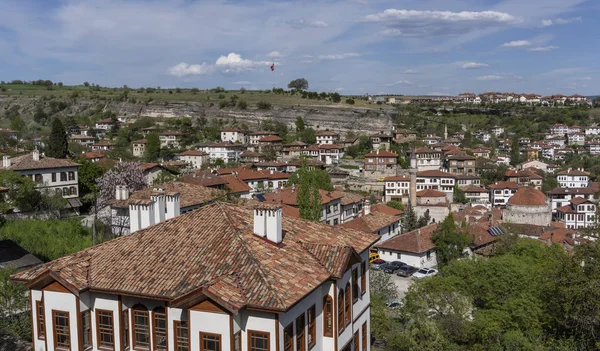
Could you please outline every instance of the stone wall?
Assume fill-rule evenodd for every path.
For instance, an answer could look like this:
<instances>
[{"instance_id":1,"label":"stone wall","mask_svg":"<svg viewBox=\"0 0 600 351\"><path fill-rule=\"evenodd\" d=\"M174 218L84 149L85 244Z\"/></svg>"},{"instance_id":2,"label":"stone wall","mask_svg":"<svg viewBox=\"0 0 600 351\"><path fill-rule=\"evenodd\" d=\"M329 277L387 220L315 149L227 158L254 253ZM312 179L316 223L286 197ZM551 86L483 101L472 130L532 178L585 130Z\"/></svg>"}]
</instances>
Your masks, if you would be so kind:
<instances>
[{"instance_id":1,"label":"stone wall","mask_svg":"<svg viewBox=\"0 0 600 351\"><path fill-rule=\"evenodd\" d=\"M504 211L503 216L504 222L516 224L531 224L541 226L547 226L551 225L552 219L551 208L549 203L543 206L522 206L508 205Z\"/></svg>"}]
</instances>

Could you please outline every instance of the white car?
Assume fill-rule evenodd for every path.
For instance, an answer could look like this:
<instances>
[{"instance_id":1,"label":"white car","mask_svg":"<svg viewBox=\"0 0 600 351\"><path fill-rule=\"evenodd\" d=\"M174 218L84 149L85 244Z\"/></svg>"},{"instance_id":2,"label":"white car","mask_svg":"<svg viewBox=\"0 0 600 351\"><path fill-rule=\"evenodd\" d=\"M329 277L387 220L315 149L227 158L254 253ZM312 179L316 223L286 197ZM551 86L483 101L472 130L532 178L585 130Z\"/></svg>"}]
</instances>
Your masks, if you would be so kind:
<instances>
[{"instance_id":1,"label":"white car","mask_svg":"<svg viewBox=\"0 0 600 351\"><path fill-rule=\"evenodd\" d=\"M434 269L428 268L422 268L420 269L411 276L414 278L419 279L423 278L437 275L438 271Z\"/></svg>"}]
</instances>

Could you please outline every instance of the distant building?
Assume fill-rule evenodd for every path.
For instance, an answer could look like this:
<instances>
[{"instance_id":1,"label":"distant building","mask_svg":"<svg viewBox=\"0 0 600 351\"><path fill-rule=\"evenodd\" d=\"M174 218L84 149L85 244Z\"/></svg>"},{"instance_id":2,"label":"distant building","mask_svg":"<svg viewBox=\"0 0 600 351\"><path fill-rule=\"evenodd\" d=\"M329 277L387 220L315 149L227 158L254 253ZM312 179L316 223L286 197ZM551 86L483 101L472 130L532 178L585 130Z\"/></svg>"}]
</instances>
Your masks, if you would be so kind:
<instances>
[{"instance_id":1,"label":"distant building","mask_svg":"<svg viewBox=\"0 0 600 351\"><path fill-rule=\"evenodd\" d=\"M424 216L426 212L428 212L432 222L437 223L443 221L450 212L449 207L449 201L446 193L431 189L417 191L417 204L414 209L417 216L420 217Z\"/></svg>"},{"instance_id":2,"label":"distant building","mask_svg":"<svg viewBox=\"0 0 600 351\"><path fill-rule=\"evenodd\" d=\"M560 187L565 188L585 188L589 186L590 180L590 173L584 171L580 169L573 169L569 168L568 170L557 172L557 180Z\"/></svg>"},{"instance_id":3,"label":"distant building","mask_svg":"<svg viewBox=\"0 0 600 351\"><path fill-rule=\"evenodd\" d=\"M316 133L316 141L317 145L326 144L335 144L340 140L340 136L338 133L331 131L320 131Z\"/></svg>"},{"instance_id":4,"label":"distant building","mask_svg":"<svg viewBox=\"0 0 600 351\"><path fill-rule=\"evenodd\" d=\"M502 182L498 182L494 184L488 185L488 187L490 190L490 201L493 206L505 206L510 198L516 193L519 187L517 183L504 181Z\"/></svg>"},{"instance_id":5,"label":"distant building","mask_svg":"<svg viewBox=\"0 0 600 351\"><path fill-rule=\"evenodd\" d=\"M190 168L199 169L206 165L210 164L210 157L208 153L202 151L192 150L187 150L178 154L179 161L180 160L191 166Z\"/></svg>"},{"instance_id":6,"label":"distant building","mask_svg":"<svg viewBox=\"0 0 600 351\"><path fill-rule=\"evenodd\" d=\"M377 244L375 247L381 258L389 262L398 260L417 268L431 268L437 266L435 247L431 239L431 235L437 228L437 222L424 227L399 235L388 240Z\"/></svg>"},{"instance_id":7,"label":"distant building","mask_svg":"<svg viewBox=\"0 0 600 351\"><path fill-rule=\"evenodd\" d=\"M387 202L394 200L400 201L404 203L409 199L410 183L410 177L406 175L400 175L396 176L392 176L384 178L384 201Z\"/></svg>"},{"instance_id":8,"label":"distant building","mask_svg":"<svg viewBox=\"0 0 600 351\"><path fill-rule=\"evenodd\" d=\"M91 146L92 150L97 151L111 151L115 148L116 144L112 142L106 141L101 141L96 143Z\"/></svg>"},{"instance_id":9,"label":"distant building","mask_svg":"<svg viewBox=\"0 0 600 351\"><path fill-rule=\"evenodd\" d=\"M247 142L247 132L241 129L237 128L226 128L221 130L221 141L224 142L229 142L233 143L246 144Z\"/></svg>"},{"instance_id":10,"label":"distant building","mask_svg":"<svg viewBox=\"0 0 600 351\"><path fill-rule=\"evenodd\" d=\"M173 148L177 149L181 147L180 143L183 135L183 133L178 131L168 131L160 133L159 134L159 139L161 144L161 148Z\"/></svg>"},{"instance_id":11,"label":"distant building","mask_svg":"<svg viewBox=\"0 0 600 351\"><path fill-rule=\"evenodd\" d=\"M459 174L464 175L475 174L476 166L476 159L474 156L464 155L453 155L447 157L447 165L446 169L451 173L458 175Z\"/></svg>"},{"instance_id":12,"label":"distant building","mask_svg":"<svg viewBox=\"0 0 600 351\"><path fill-rule=\"evenodd\" d=\"M147 139L141 139L132 142L132 151L134 156L137 157L143 157L145 153L146 149Z\"/></svg>"},{"instance_id":13,"label":"distant building","mask_svg":"<svg viewBox=\"0 0 600 351\"><path fill-rule=\"evenodd\" d=\"M364 170L368 172L381 171L379 172L391 171L395 171L397 167L397 162L398 154L384 150L377 149L373 152L368 153L364 157Z\"/></svg>"},{"instance_id":14,"label":"distant building","mask_svg":"<svg viewBox=\"0 0 600 351\"><path fill-rule=\"evenodd\" d=\"M552 221L552 214L550 202L542 192L532 187L523 187L517 190L514 195L510 197L507 203L503 219L505 223L514 224L531 224L541 226L550 226Z\"/></svg>"},{"instance_id":15,"label":"distant building","mask_svg":"<svg viewBox=\"0 0 600 351\"><path fill-rule=\"evenodd\" d=\"M343 223L341 227L354 229L369 233L377 234L381 236L380 240L377 242L382 243L399 234L401 231L400 217L381 212L372 212L368 199L364 205L363 209L364 213L363 215L350 221Z\"/></svg>"}]
</instances>

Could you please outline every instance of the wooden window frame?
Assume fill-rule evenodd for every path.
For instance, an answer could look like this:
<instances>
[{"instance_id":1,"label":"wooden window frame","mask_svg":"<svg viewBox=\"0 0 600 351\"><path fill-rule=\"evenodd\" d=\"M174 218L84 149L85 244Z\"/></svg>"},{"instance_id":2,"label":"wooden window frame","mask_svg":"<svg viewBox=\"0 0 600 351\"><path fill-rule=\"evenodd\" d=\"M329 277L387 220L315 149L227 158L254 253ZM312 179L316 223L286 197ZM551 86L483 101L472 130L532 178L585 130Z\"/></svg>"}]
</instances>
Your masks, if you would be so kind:
<instances>
[{"instance_id":1,"label":"wooden window frame","mask_svg":"<svg viewBox=\"0 0 600 351\"><path fill-rule=\"evenodd\" d=\"M359 290L359 284L358 279L359 277L358 272L358 268L354 268L351 272L351 276L352 282L351 286L352 288L352 298L353 304L357 302L358 301L359 293L358 288Z\"/></svg>"},{"instance_id":2,"label":"wooden window frame","mask_svg":"<svg viewBox=\"0 0 600 351\"><path fill-rule=\"evenodd\" d=\"M294 351L294 324L292 321L289 325L284 328L284 343L283 350L286 351Z\"/></svg>"},{"instance_id":3,"label":"wooden window frame","mask_svg":"<svg viewBox=\"0 0 600 351\"><path fill-rule=\"evenodd\" d=\"M63 351L70 351L72 347L71 343L70 322L71 322L70 317L70 313L67 311L56 310L52 310L52 315L53 335L53 339L54 349L58 351L58 350ZM57 335L58 335L56 327L56 316L59 314L66 314L67 318L67 327L66 329L69 342L69 346L68 347L58 346L57 341Z\"/></svg>"},{"instance_id":4,"label":"wooden window frame","mask_svg":"<svg viewBox=\"0 0 600 351\"><path fill-rule=\"evenodd\" d=\"M344 308L345 316L345 326L347 326L351 324L352 318L352 294L350 282L349 281L346 285L345 296L345 304Z\"/></svg>"},{"instance_id":5,"label":"wooden window frame","mask_svg":"<svg viewBox=\"0 0 600 351\"><path fill-rule=\"evenodd\" d=\"M173 321L173 328L174 336L173 334L174 344L174 351L178 351L178 347L180 346L179 335L179 328L183 328L181 327L185 325L185 327L188 331L188 335L185 339L185 341L184 342L182 337L182 343L185 343L186 346L188 351L190 350L189 339L189 326L187 322L185 321Z\"/></svg>"},{"instance_id":6,"label":"wooden window frame","mask_svg":"<svg viewBox=\"0 0 600 351\"><path fill-rule=\"evenodd\" d=\"M361 329L362 337L362 347L363 351L366 351L367 349L367 321L363 322Z\"/></svg>"},{"instance_id":7,"label":"wooden window frame","mask_svg":"<svg viewBox=\"0 0 600 351\"><path fill-rule=\"evenodd\" d=\"M199 339L200 351L214 351L212 350L204 349L203 336L212 337L218 338L218 342L219 346L217 351L222 351L223 345L222 335L220 334L211 333L203 332L199 332Z\"/></svg>"},{"instance_id":8,"label":"wooden window frame","mask_svg":"<svg viewBox=\"0 0 600 351\"><path fill-rule=\"evenodd\" d=\"M337 321L338 335L342 334L345 328L345 316L344 309L345 305L344 300L345 294L343 289L339 289L337 305L336 307L337 311Z\"/></svg>"},{"instance_id":9,"label":"wooden window frame","mask_svg":"<svg viewBox=\"0 0 600 351\"><path fill-rule=\"evenodd\" d=\"M363 261L361 264L361 283L360 287L361 291L361 296L365 294L366 292L366 274L367 266L366 261Z\"/></svg>"},{"instance_id":10,"label":"wooden window frame","mask_svg":"<svg viewBox=\"0 0 600 351\"><path fill-rule=\"evenodd\" d=\"M334 323L333 317L334 313L333 299L330 295L326 295L323 300L323 337L333 337ZM330 332L327 330L328 321L330 322L331 328ZM326 305L329 305L329 311L328 313Z\"/></svg>"},{"instance_id":11,"label":"wooden window frame","mask_svg":"<svg viewBox=\"0 0 600 351\"><path fill-rule=\"evenodd\" d=\"M316 343L316 307L317 306L313 305L307 310L307 326L308 350L310 350L315 347Z\"/></svg>"},{"instance_id":12,"label":"wooden window frame","mask_svg":"<svg viewBox=\"0 0 600 351\"><path fill-rule=\"evenodd\" d=\"M360 351L360 339L359 330L358 330L354 333L353 338L353 351Z\"/></svg>"},{"instance_id":13,"label":"wooden window frame","mask_svg":"<svg viewBox=\"0 0 600 351\"><path fill-rule=\"evenodd\" d=\"M148 309L143 305L139 304L134 306L131 310L132 310L131 316L132 320L130 327L132 330L132 348L135 350L139 349L146 350L150 350L151 344L150 316ZM146 320L148 321L147 328L147 334L148 346L141 346L137 344L136 331L137 330L136 325L136 312L144 312L146 315Z\"/></svg>"},{"instance_id":14,"label":"wooden window frame","mask_svg":"<svg viewBox=\"0 0 600 351\"><path fill-rule=\"evenodd\" d=\"M233 339L233 343L234 343L233 347L233 351L242 351L242 339L241 330L240 330L234 334ZM177 351L176 349L175 351Z\"/></svg>"},{"instance_id":15,"label":"wooden window frame","mask_svg":"<svg viewBox=\"0 0 600 351\"><path fill-rule=\"evenodd\" d=\"M80 313L81 315L82 326L81 324L82 331L82 335L86 333L86 331L84 327L86 318L87 317L88 322L88 326L87 335L89 342L88 346L84 342L84 340L81 341L81 345L82 345L84 350L92 349L93 347L92 325L91 310L87 310Z\"/></svg>"},{"instance_id":16,"label":"wooden window frame","mask_svg":"<svg viewBox=\"0 0 600 351\"><path fill-rule=\"evenodd\" d=\"M37 327L37 339L41 340L45 340L46 336L45 315L45 310L43 300L39 300L41 301L36 301L35 306L36 304L36 311L37 319L36 317Z\"/></svg>"},{"instance_id":17,"label":"wooden window frame","mask_svg":"<svg viewBox=\"0 0 600 351\"><path fill-rule=\"evenodd\" d=\"M247 330L247 343L248 341L247 347L248 351L255 351L257 350L252 348L252 336L255 335L259 335L266 336L267 342L267 347L266 351L270 351L271 342L270 337L270 333L268 332L259 331L255 330Z\"/></svg>"},{"instance_id":18,"label":"wooden window frame","mask_svg":"<svg viewBox=\"0 0 600 351\"><path fill-rule=\"evenodd\" d=\"M307 338L306 333L306 317L305 313L301 313L296 319L295 325L296 337L296 351L306 351Z\"/></svg>"},{"instance_id":19,"label":"wooden window frame","mask_svg":"<svg viewBox=\"0 0 600 351\"><path fill-rule=\"evenodd\" d=\"M121 318L120 337L122 338L121 343L123 346L124 350L128 350L131 348L130 335L129 331L131 330L131 323L129 309L125 309L121 311Z\"/></svg>"},{"instance_id":20,"label":"wooden window frame","mask_svg":"<svg viewBox=\"0 0 600 351\"><path fill-rule=\"evenodd\" d=\"M103 350L108 350L112 351L115 350L115 329L114 327L115 323L114 312L110 310L97 309L95 310L96 320L96 338L97 348ZM111 322L110 329L110 333L112 336L112 346L102 346L101 337L102 334L108 334L108 332L101 332L100 321L101 314L110 314ZM103 328L106 329L108 328Z\"/></svg>"},{"instance_id":21,"label":"wooden window frame","mask_svg":"<svg viewBox=\"0 0 600 351\"><path fill-rule=\"evenodd\" d=\"M161 306L155 308L152 312L152 343L154 351L167 351L169 343L168 340L168 322L167 309ZM157 332L157 327L158 323L156 321L158 315L164 316L164 332ZM158 348L157 338L157 334L164 334L165 340L165 348ZM163 312L156 312L161 310Z\"/></svg>"}]
</instances>

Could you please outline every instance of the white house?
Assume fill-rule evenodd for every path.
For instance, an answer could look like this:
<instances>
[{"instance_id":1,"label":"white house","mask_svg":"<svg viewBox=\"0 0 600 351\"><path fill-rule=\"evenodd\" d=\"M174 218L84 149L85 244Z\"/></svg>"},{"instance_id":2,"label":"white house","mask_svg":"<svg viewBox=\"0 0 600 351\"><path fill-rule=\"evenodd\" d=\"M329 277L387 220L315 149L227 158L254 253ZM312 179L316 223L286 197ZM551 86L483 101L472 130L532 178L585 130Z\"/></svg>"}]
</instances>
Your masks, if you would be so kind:
<instances>
[{"instance_id":1,"label":"white house","mask_svg":"<svg viewBox=\"0 0 600 351\"><path fill-rule=\"evenodd\" d=\"M442 142L443 138L435 135L429 135L422 139L422 141L426 144L429 145L436 144Z\"/></svg>"},{"instance_id":2,"label":"white house","mask_svg":"<svg viewBox=\"0 0 600 351\"><path fill-rule=\"evenodd\" d=\"M595 202L598 200L594 198L597 190L591 187L585 188L559 188L561 187L550 190L547 194L551 201L552 205L552 211L555 212L557 208L564 206L569 204L572 199L579 197Z\"/></svg>"},{"instance_id":3,"label":"white house","mask_svg":"<svg viewBox=\"0 0 600 351\"><path fill-rule=\"evenodd\" d=\"M519 187L517 183L501 181L494 184L487 185L490 190L489 199L493 206L505 206L510 198L516 193Z\"/></svg>"},{"instance_id":4,"label":"white house","mask_svg":"<svg viewBox=\"0 0 600 351\"><path fill-rule=\"evenodd\" d=\"M416 162L416 167L419 171L430 170L439 170L442 165L442 152L434 150L427 148L420 148L415 150Z\"/></svg>"},{"instance_id":5,"label":"white house","mask_svg":"<svg viewBox=\"0 0 600 351\"><path fill-rule=\"evenodd\" d=\"M110 151L114 149L116 145L117 144L112 142L106 141L101 141L96 143L91 146L91 149L95 151Z\"/></svg>"},{"instance_id":6,"label":"white house","mask_svg":"<svg viewBox=\"0 0 600 351\"><path fill-rule=\"evenodd\" d=\"M484 204L489 203L489 190L484 188L480 186L472 185L468 185L460 188L463 190L466 198L473 204Z\"/></svg>"},{"instance_id":7,"label":"white house","mask_svg":"<svg viewBox=\"0 0 600 351\"><path fill-rule=\"evenodd\" d=\"M132 142L132 152L135 157L143 157L145 153L146 149L147 139L141 139Z\"/></svg>"},{"instance_id":8,"label":"white house","mask_svg":"<svg viewBox=\"0 0 600 351\"><path fill-rule=\"evenodd\" d=\"M557 208L555 217L557 221L564 223L566 228L573 229L587 228L596 226L598 222L596 214L596 203L581 197L576 197L571 199L568 204Z\"/></svg>"},{"instance_id":9,"label":"white house","mask_svg":"<svg viewBox=\"0 0 600 351\"><path fill-rule=\"evenodd\" d=\"M573 169L569 168L568 170L557 172L557 180L560 187L565 188L585 188L589 186L590 178L590 173L586 172L581 169Z\"/></svg>"},{"instance_id":10,"label":"white house","mask_svg":"<svg viewBox=\"0 0 600 351\"><path fill-rule=\"evenodd\" d=\"M578 132L576 133L572 133L567 135L567 141L568 145L584 145L585 141L585 134L582 132Z\"/></svg>"},{"instance_id":11,"label":"white house","mask_svg":"<svg viewBox=\"0 0 600 351\"><path fill-rule=\"evenodd\" d=\"M180 148L180 142L183 135L183 133L178 131L166 131L158 134L161 145L161 148Z\"/></svg>"},{"instance_id":12,"label":"white house","mask_svg":"<svg viewBox=\"0 0 600 351\"><path fill-rule=\"evenodd\" d=\"M417 191L428 189L438 190L446 194L449 200L452 200L453 193L456 180L456 176L450 173L444 172L437 170L428 170L426 171L421 171L417 173L416 183L416 187Z\"/></svg>"},{"instance_id":13,"label":"white house","mask_svg":"<svg viewBox=\"0 0 600 351\"><path fill-rule=\"evenodd\" d=\"M354 229L368 233L372 233L380 235L379 243L383 242L401 233L401 218L387 213L371 211L371 206L368 200L366 200L363 209L363 215L359 217L341 224L341 227Z\"/></svg>"},{"instance_id":14,"label":"white house","mask_svg":"<svg viewBox=\"0 0 600 351\"><path fill-rule=\"evenodd\" d=\"M34 350L137 350L242 350L246 351L287 350L286 345L297 344L299 350L370 351L370 304L368 259L369 249L379 236L349 229L341 230L325 225L283 216L281 207L262 204L253 208L225 203L214 203L194 211L141 230L135 233L13 275L12 280L22 282L30 292Z\"/></svg>"},{"instance_id":15,"label":"white house","mask_svg":"<svg viewBox=\"0 0 600 351\"><path fill-rule=\"evenodd\" d=\"M115 123L113 122L111 118L107 118L99 121L95 123L95 128L107 131L105 130L110 130Z\"/></svg>"},{"instance_id":16,"label":"white house","mask_svg":"<svg viewBox=\"0 0 600 351\"><path fill-rule=\"evenodd\" d=\"M585 135L587 136L596 135L600 135L600 126L596 125L594 126L592 126L585 128Z\"/></svg>"},{"instance_id":17,"label":"white house","mask_svg":"<svg viewBox=\"0 0 600 351\"><path fill-rule=\"evenodd\" d=\"M437 222L424 227L396 236L386 241L376 244L375 247L381 259L388 261L400 261L417 268L431 268L437 266L435 247L430 237L437 227Z\"/></svg>"},{"instance_id":18,"label":"white house","mask_svg":"<svg viewBox=\"0 0 600 351\"><path fill-rule=\"evenodd\" d=\"M221 141L223 142L227 142L245 144L247 143L247 134L244 130L237 128L226 128L221 130Z\"/></svg>"},{"instance_id":19,"label":"white house","mask_svg":"<svg viewBox=\"0 0 600 351\"><path fill-rule=\"evenodd\" d=\"M240 156L244 150L244 146L230 142L222 142L209 145L201 148L201 151L208 153L211 160L214 161L218 159L222 160L226 163L233 162L237 162L240 158Z\"/></svg>"},{"instance_id":20,"label":"white house","mask_svg":"<svg viewBox=\"0 0 600 351\"><path fill-rule=\"evenodd\" d=\"M398 175L384 178L384 201L387 202L394 200L404 202L403 199L408 199L410 190L410 177L405 175Z\"/></svg>"},{"instance_id":21,"label":"white house","mask_svg":"<svg viewBox=\"0 0 600 351\"><path fill-rule=\"evenodd\" d=\"M504 127L500 126L495 126L490 129L490 133L494 134L497 137L501 136L505 131Z\"/></svg>"},{"instance_id":22,"label":"white house","mask_svg":"<svg viewBox=\"0 0 600 351\"><path fill-rule=\"evenodd\" d=\"M332 131L321 131L316 133L316 141L317 145L328 144L335 144L339 141L340 137L341 136L337 133Z\"/></svg>"},{"instance_id":23,"label":"white house","mask_svg":"<svg viewBox=\"0 0 600 351\"><path fill-rule=\"evenodd\" d=\"M178 155L180 161L182 161L186 163L195 169L200 169L204 165L209 164L210 160L210 155L206 152L195 150L186 150Z\"/></svg>"},{"instance_id":24,"label":"white house","mask_svg":"<svg viewBox=\"0 0 600 351\"><path fill-rule=\"evenodd\" d=\"M318 146L319 152L319 157L320 161L327 165L338 164L344 155L344 147L334 144L322 144Z\"/></svg>"},{"instance_id":25,"label":"white house","mask_svg":"<svg viewBox=\"0 0 600 351\"><path fill-rule=\"evenodd\" d=\"M72 135L69 139L70 142L75 143L81 144L81 145L90 147L91 146L97 141L97 138L93 136L79 135Z\"/></svg>"},{"instance_id":26,"label":"white house","mask_svg":"<svg viewBox=\"0 0 600 351\"><path fill-rule=\"evenodd\" d=\"M275 132L267 131L258 131L254 132L250 132L248 135L248 141L250 145L257 145L259 144L259 140L269 136L277 136L279 135Z\"/></svg>"},{"instance_id":27,"label":"white house","mask_svg":"<svg viewBox=\"0 0 600 351\"><path fill-rule=\"evenodd\" d=\"M78 185L78 170L79 164L76 163L69 159L60 159L42 156L37 149L31 153L11 159L9 156L3 156L2 168L12 170L24 177L28 177L34 181L38 189L52 193L59 194L68 201L70 207L76 209L82 205L78 198L79 194Z\"/></svg>"},{"instance_id":28,"label":"white house","mask_svg":"<svg viewBox=\"0 0 600 351\"><path fill-rule=\"evenodd\" d=\"M554 124L550 129L550 133L553 135L558 135L563 136L569 133L569 127L568 125L560 124Z\"/></svg>"},{"instance_id":29,"label":"white house","mask_svg":"<svg viewBox=\"0 0 600 351\"><path fill-rule=\"evenodd\" d=\"M585 143L585 150L592 155L600 155L600 141L596 140L594 140Z\"/></svg>"}]
</instances>

